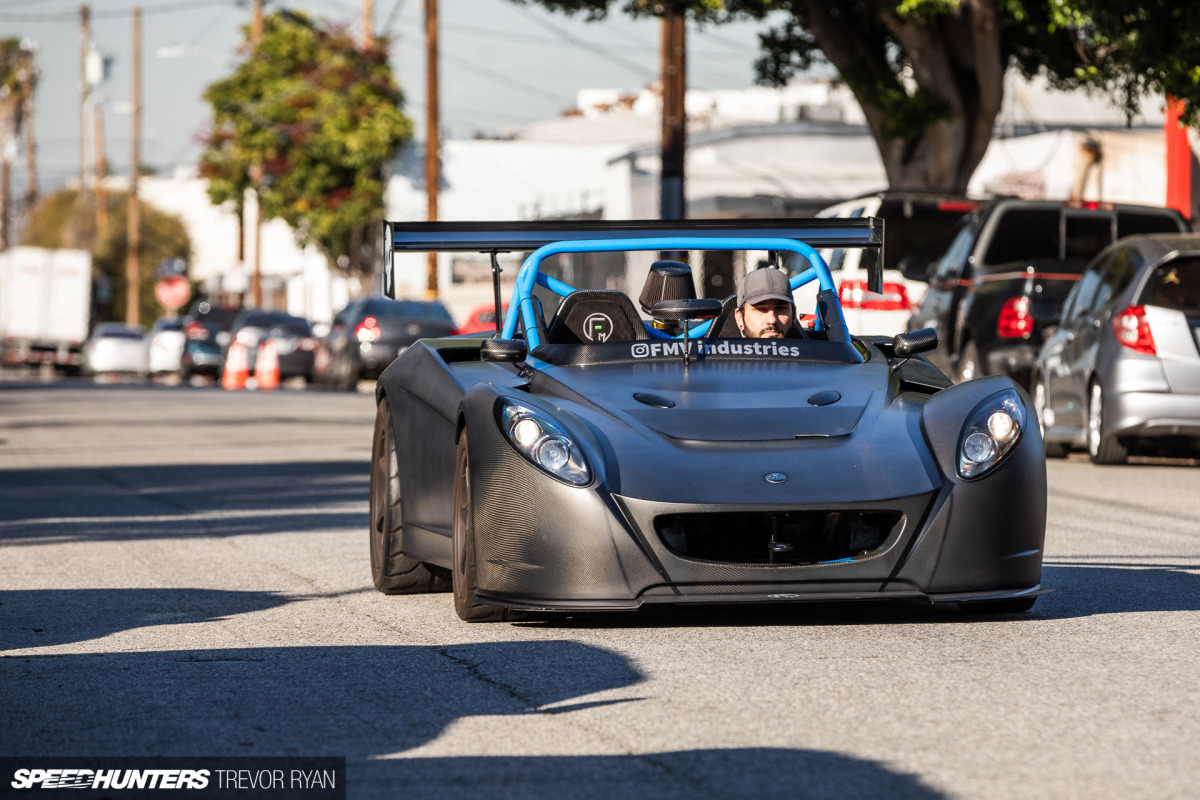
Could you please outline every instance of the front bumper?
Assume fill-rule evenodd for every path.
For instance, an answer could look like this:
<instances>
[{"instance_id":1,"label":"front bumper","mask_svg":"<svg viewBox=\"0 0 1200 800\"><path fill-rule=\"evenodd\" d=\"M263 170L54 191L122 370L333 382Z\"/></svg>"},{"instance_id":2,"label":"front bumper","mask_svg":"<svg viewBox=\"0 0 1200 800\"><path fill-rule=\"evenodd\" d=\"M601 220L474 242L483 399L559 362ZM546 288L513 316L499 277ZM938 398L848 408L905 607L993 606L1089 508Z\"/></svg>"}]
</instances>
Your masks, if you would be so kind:
<instances>
[{"instance_id":1,"label":"front bumper","mask_svg":"<svg viewBox=\"0 0 1200 800\"><path fill-rule=\"evenodd\" d=\"M1045 466L1040 439L1030 436L991 474L974 482L947 478L934 491L887 500L821 503L819 487L805 487L804 501L783 504L673 503L607 493L602 481L589 487L571 487L549 478L516 454L499 433L482 426L471 431L472 504L474 508L479 602L540 610L632 610L644 604L865 600L891 598L923 598L935 602L1012 598L1040 593L1045 517L1044 482L1041 495L1031 496L1029 476ZM899 519L884 541L867 553L818 563L784 564L707 561L683 556L669 547L656 527L656 518L682 514L791 511L800 509L898 513Z\"/></svg>"}]
</instances>

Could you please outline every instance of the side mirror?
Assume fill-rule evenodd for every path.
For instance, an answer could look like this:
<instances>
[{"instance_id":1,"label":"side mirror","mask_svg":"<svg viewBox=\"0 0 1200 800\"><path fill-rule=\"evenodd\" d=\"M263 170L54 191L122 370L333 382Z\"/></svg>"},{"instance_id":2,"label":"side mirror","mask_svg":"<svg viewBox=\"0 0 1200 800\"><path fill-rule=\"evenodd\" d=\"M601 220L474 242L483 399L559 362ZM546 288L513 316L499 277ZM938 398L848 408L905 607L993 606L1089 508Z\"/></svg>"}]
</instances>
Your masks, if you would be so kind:
<instances>
[{"instance_id":1,"label":"side mirror","mask_svg":"<svg viewBox=\"0 0 1200 800\"><path fill-rule=\"evenodd\" d=\"M937 348L939 342L937 331L932 328L923 328L905 333L897 334L892 341L892 346L894 354L899 357L908 357L918 353L931 351Z\"/></svg>"},{"instance_id":2,"label":"side mirror","mask_svg":"<svg viewBox=\"0 0 1200 800\"><path fill-rule=\"evenodd\" d=\"M722 309L722 301L712 298L661 300L651 304L650 313L654 319L669 322L676 322L712 319L719 315Z\"/></svg>"},{"instance_id":3,"label":"side mirror","mask_svg":"<svg viewBox=\"0 0 1200 800\"><path fill-rule=\"evenodd\" d=\"M909 255L899 261L898 269L906 279L911 280L925 282L929 280L933 263L929 258L923 255Z\"/></svg>"},{"instance_id":4,"label":"side mirror","mask_svg":"<svg viewBox=\"0 0 1200 800\"><path fill-rule=\"evenodd\" d=\"M526 358L528 351L526 342L522 340L508 339L484 339L481 345L481 360L487 362L514 363L522 361Z\"/></svg>"}]
</instances>

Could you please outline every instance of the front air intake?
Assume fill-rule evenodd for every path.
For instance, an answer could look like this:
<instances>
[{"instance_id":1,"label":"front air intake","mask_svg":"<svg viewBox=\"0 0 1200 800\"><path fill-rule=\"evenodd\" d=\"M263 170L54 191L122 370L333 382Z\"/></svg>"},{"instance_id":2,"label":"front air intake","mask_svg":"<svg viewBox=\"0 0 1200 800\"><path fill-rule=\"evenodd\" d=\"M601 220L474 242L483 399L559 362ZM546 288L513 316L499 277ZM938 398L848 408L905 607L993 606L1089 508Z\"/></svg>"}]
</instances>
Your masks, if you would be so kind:
<instances>
[{"instance_id":1,"label":"front air intake","mask_svg":"<svg viewBox=\"0 0 1200 800\"><path fill-rule=\"evenodd\" d=\"M665 300L695 299L697 297L690 267L683 262L668 260L661 260L653 263L639 299L639 304L645 313L650 314L654 303Z\"/></svg>"},{"instance_id":2,"label":"front air intake","mask_svg":"<svg viewBox=\"0 0 1200 800\"><path fill-rule=\"evenodd\" d=\"M702 561L743 564L809 564L857 558L881 547L904 518L898 511L795 510L678 514L655 517L655 528L661 540L674 554Z\"/></svg>"}]
</instances>

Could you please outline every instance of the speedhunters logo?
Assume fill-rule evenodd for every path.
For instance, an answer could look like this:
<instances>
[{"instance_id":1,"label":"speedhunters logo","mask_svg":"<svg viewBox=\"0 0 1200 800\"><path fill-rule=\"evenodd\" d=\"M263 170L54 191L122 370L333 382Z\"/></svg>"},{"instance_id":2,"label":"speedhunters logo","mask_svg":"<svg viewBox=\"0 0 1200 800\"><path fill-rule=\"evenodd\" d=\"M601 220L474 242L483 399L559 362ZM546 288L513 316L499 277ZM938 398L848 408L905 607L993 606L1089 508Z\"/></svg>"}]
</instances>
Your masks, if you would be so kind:
<instances>
[{"instance_id":1,"label":"speedhunters logo","mask_svg":"<svg viewBox=\"0 0 1200 800\"><path fill-rule=\"evenodd\" d=\"M635 358L643 358L665 356L683 356L686 345L688 355L724 355L755 357L797 357L801 355L801 349L797 346L771 340L738 342L722 341L715 343L690 340L686 341L669 341L639 342L631 344L631 355Z\"/></svg>"},{"instance_id":2,"label":"speedhunters logo","mask_svg":"<svg viewBox=\"0 0 1200 800\"><path fill-rule=\"evenodd\" d=\"M233 797L310 800L345 800L345 757L279 757L144 757L0 758L0 797L30 797L53 798L63 793L72 798L160 797L178 793L191 798L222 798Z\"/></svg>"},{"instance_id":3,"label":"speedhunters logo","mask_svg":"<svg viewBox=\"0 0 1200 800\"><path fill-rule=\"evenodd\" d=\"M210 771L205 769L197 770L178 769L162 770L150 769L146 770L34 769L17 769L10 786L15 789L126 789L206 789L209 783Z\"/></svg>"}]
</instances>

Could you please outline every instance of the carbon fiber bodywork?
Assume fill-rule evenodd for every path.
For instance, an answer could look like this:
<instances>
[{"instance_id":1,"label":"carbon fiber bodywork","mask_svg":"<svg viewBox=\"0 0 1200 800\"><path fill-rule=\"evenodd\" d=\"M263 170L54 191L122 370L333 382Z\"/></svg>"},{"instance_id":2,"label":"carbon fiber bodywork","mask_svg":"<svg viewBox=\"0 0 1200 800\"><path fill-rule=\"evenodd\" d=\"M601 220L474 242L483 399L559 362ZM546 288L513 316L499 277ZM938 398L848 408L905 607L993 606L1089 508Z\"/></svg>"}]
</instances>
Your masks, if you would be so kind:
<instances>
[{"instance_id":1,"label":"carbon fiber bodywork","mask_svg":"<svg viewBox=\"0 0 1200 800\"><path fill-rule=\"evenodd\" d=\"M450 568L455 458L459 433L468 429L478 602L529 609L632 609L646 603L730 602L924 597L938 602L1012 598L1040 593L1046 500L1043 447L1028 397L1013 381L998 375L954 386L922 357L895 358L888 340L855 341L853 357L823 359L833 342L812 342L795 358L703 357L685 366L680 357L599 357L596 344L582 358L544 351L517 365L480 361L480 339L458 338L419 341L382 373L376 395L390 407L400 464L405 555ZM543 413L565 428L590 465L590 483L578 487L554 478L520 454L500 427L497 408L506 398ZM1011 389L1030 410L1020 438L995 469L974 480L960 478L957 467L964 426L981 403ZM694 524L693 536L739 537L739 529L720 534L722 521L733 519L790 530L793 544L806 536L826 536L828 557L794 564L782 548L723 561L689 554L723 552L719 542L692 549L669 540L663 525L682 519Z\"/></svg>"}]
</instances>

